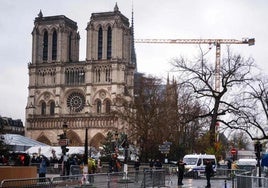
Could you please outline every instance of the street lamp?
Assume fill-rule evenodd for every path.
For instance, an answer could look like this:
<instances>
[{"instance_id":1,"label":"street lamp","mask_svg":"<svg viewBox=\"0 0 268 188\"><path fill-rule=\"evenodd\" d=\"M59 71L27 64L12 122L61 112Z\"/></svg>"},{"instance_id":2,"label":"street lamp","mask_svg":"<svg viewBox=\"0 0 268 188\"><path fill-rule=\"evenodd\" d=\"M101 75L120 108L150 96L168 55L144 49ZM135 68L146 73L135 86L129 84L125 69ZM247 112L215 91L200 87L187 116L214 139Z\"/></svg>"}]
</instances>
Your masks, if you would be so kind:
<instances>
[{"instance_id":1,"label":"street lamp","mask_svg":"<svg viewBox=\"0 0 268 188\"><path fill-rule=\"evenodd\" d=\"M63 125L63 131L66 138L66 134L68 127L68 126L65 121Z\"/></svg>"},{"instance_id":2,"label":"street lamp","mask_svg":"<svg viewBox=\"0 0 268 188\"><path fill-rule=\"evenodd\" d=\"M60 140L59 141L61 146L62 152L62 170L63 168L62 175L65 176L66 174L66 170L65 172L67 160L66 152L70 151L69 150L66 146L68 145L67 135L66 132L67 134L68 124L67 126L66 122L64 122L63 127L63 134L59 135L60 136Z\"/></svg>"},{"instance_id":3,"label":"street lamp","mask_svg":"<svg viewBox=\"0 0 268 188\"><path fill-rule=\"evenodd\" d=\"M83 179L86 180L85 174L89 173L88 172L88 128L86 128L85 137L84 153L83 164L84 162L83 172L84 176Z\"/></svg>"}]
</instances>

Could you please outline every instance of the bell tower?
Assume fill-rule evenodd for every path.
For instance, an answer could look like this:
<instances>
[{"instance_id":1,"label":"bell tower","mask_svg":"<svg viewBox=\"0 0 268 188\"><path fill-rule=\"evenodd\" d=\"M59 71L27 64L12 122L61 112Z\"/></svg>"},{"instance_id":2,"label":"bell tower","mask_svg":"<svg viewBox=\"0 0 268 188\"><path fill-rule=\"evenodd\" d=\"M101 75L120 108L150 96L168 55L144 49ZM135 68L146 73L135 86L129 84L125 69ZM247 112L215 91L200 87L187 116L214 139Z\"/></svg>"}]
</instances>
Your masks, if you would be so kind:
<instances>
[{"instance_id":1,"label":"bell tower","mask_svg":"<svg viewBox=\"0 0 268 188\"><path fill-rule=\"evenodd\" d=\"M32 32L32 64L48 63L63 62L67 62L78 61L79 57L79 38L80 40L79 34L77 31L77 23L62 15L56 16L44 17L40 9L39 15L35 19L34 24L34 28Z\"/></svg>"},{"instance_id":2,"label":"bell tower","mask_svg":"<svg viewBox=\"0 0 268 188\"><path fill-rule=\"evenodd\" d=\"M86 28L87 32L86 61L92 65L93 75L93 82L97 85L102 84L114 88L114 94L133 95L134 80L134 76L133 76L136 71L136 57L134 58L132 57L136 56L134 48L134 42L133 29L130 25L129 19L122 14L116 4L114 8L114 11L97 13L92 13L90 20Z\"/></svg>"}]
</instances>

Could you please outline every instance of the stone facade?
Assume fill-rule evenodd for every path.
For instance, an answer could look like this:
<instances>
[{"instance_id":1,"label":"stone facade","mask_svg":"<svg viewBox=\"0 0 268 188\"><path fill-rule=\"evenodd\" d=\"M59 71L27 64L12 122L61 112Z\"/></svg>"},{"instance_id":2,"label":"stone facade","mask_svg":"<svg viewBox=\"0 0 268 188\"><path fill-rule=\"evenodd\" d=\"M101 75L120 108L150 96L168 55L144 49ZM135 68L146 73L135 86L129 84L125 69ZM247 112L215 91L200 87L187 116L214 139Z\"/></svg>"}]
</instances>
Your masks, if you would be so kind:
<instances>
[{"instance_id":1,"label":"stone facade","mask_svg":"<svg viewBox=\"0 0 268 188\"><path fill-rule=\"evenodd\" d=\"M82 146L85 142L85 131L88 127L88 133L89 143L93 146L98 147L108 131L122 131L127 129L127 123L111 113L114 109L116 98L120 97L129 100L133 100L134 78L134 74L136 71L136 61L134 47L133 24L130 25L129 20L121 13L116 5L113 11L109 12L93 13L87 26L86 61L79 61L79 41L80 37L78 32L77 23L62 15L58 16L50 16L44 17L41 11L35 19L32 34L32 62L28 64L29 75L28 98L26 109L26 136L44 143L51 145L58 145L58 135L63 133L62 126L65 121L68 125L67 136L69 140L69 145L76 146Z\"/></svg>"}]
</instances>

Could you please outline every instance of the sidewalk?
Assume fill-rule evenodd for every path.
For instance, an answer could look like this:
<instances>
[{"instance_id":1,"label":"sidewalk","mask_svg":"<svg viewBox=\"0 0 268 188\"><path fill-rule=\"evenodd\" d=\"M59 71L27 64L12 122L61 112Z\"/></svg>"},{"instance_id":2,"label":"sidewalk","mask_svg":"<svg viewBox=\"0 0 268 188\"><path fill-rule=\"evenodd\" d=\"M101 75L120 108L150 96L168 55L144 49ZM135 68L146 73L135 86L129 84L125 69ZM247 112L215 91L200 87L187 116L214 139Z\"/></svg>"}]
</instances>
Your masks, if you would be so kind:
<instances>
[{"instance_id":1,"label":"sidewalk","mask_svg":"<svg viewBox=\"0 0 268 188\"><path fill-rule=\"evenodd\" d=\"M172 176L166 175L165 178L165 187L162 188L205 188L206 186L206 179L204 178L194 179L188 178L184 178L183 180L183 184L185 184L181 186L177 186L177 180L178 180L176 175L170 175ZM226 180L223 178L212 178L211 181L211 187L214 188L232 188L232 183L230 180ZM138 182L139 186L137 184L133 183L128 184L128 186L129 188L140 187L140 181L139 184ZM50 178L54 177L58 177L61 175L57 174L47 174L48 175L46 177Z\"/></svg>"}]
</instances>

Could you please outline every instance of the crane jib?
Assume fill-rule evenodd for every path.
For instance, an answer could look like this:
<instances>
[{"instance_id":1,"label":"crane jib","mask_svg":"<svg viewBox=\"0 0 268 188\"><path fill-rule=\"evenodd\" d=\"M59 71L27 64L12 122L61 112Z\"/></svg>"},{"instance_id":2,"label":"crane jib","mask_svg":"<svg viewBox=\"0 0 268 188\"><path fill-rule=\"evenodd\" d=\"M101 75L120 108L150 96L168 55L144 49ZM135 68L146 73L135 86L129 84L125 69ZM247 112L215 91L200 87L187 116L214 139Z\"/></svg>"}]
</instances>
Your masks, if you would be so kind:
<instances>
[{"instance_id":1,"label":"crane jib","mask_svg":"<svg viewBox=\"0 0 268 188\"><path fill-rule=\"evenodd\" d=\"M135 39L135 43L162 43L179 44L215 44L213 45L220 44L243 44L254 45L255 43L255 39L253 38L243 38L242 40L232 39Z\"/></svg>"}]
</instances>

